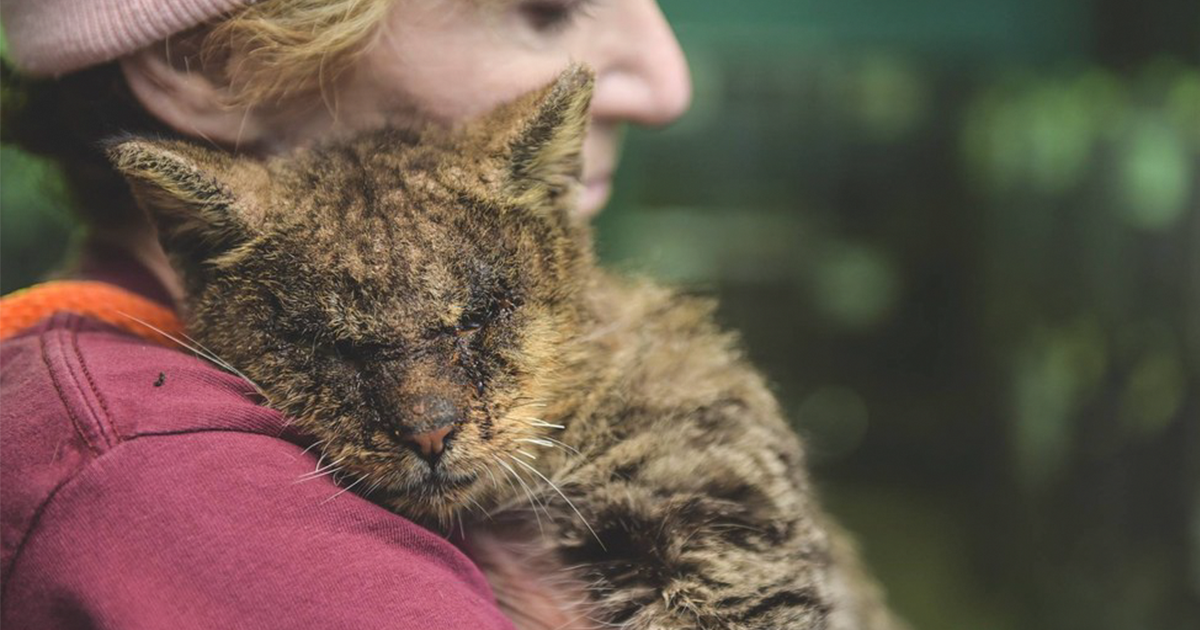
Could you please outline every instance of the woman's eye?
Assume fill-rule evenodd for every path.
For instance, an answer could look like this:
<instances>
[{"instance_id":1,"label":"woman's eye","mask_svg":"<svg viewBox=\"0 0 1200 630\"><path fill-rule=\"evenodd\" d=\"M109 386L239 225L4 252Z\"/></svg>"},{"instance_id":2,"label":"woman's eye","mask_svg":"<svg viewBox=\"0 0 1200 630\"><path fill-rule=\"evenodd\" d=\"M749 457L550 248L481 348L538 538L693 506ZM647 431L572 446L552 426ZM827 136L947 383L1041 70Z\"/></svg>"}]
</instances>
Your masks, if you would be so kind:
<instances>
[{"instance_id":1,"label":"woman's eye","mask_svg":"<svg viewBox=\"0 0 1200 630\"><path fill-rule=\"evenodd\" d=\"M573 21L586 5L588 0L531 0L520 5L520 14L535 31L548 33L563 30Z\"/></svg>"}]
</instances>

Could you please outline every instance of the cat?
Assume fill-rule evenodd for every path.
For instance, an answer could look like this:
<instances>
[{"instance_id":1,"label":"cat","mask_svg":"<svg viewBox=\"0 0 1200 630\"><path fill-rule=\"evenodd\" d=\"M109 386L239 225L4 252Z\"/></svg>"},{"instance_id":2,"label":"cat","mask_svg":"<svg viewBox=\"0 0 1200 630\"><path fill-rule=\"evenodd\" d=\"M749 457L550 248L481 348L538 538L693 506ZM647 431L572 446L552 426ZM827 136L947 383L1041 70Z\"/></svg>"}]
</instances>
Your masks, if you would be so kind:
<instances>
[{"instance_id":1,"label":"cat","mask_svg":"<svg viewBox=\"0 0 1200 630\"><path fill-rule=\"evenodd\" d=\"M549 85L457 128L384 129L261 162L181 141L125 137L108 143L108 154L152 219L186 290L185 315L190 335L260 387L266 399L309 435L355 491L411 519L445 531L453 526L503 533L483 540L526 541L522 556L585 593L581 616L600 624L637 629L880 629L900 627L816 503L805 468L804 451L761 377L745 360L735 337L714 325L711 302L607 273L594 261L589 227L570 211L581 179L581 155L594 79L590 71L577 65ZM520 623L519 591L492 571L499 603Z\"/></svg>"}]
</instances>

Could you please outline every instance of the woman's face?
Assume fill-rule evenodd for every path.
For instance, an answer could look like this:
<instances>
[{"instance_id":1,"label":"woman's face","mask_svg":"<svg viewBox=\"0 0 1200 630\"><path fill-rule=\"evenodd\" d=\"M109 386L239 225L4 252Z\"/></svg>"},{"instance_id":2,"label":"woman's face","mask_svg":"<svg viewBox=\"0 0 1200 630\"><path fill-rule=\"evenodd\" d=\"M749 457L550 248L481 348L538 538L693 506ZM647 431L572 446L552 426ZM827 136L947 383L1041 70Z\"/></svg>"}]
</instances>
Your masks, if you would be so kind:
<instances>
[{"instance_id":1,"label":"woman's face","mask_svg":"<svg viewBox=\"0 0 1200 630\"><path fill-rule=\"evenodd\" d=\"M624 122L658 126L673 121L687 109L691 96L690 76L682 51L655 0L396 0L375 42L335 84L322 107L294 108L280 112L269 127L272 149L281 150L320 138L395 122L427 119L450 124L474 116L552 81L572 61L591 65L597 75L591 126L585 146L585 188L579 203L583 214L598 212L608 199Z\"/></svg>"}]
</instances>

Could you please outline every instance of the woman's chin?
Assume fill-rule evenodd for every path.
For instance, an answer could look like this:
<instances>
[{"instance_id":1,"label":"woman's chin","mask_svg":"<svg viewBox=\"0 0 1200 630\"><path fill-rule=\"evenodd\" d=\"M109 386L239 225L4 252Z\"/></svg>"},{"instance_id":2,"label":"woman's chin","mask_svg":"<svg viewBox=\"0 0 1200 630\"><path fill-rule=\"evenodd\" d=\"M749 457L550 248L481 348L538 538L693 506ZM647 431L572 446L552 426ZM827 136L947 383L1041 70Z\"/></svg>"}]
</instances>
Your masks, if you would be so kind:
<instances>
[{"instance_id":1,"label":"woman's chin","mask_svg":"<svg viewBox=\"0 0 1200 630\"><path fill-rule=\"evenodd\" d=\"M612 193L612 180L608 177L593 179L585 183L582 191L579 197L578 210L583 217L591 217L597 214L607 203Z\"/></svg>"}]
</instances>

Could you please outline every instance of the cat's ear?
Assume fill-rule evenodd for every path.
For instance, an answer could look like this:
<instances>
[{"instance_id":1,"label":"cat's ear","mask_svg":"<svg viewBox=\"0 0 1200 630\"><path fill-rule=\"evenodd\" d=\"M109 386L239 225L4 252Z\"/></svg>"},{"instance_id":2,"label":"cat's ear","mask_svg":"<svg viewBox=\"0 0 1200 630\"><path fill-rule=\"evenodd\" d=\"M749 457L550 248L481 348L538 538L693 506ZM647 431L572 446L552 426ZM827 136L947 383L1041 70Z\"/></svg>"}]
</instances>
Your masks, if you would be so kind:
<instances>
[{"instance_id":1,"label":"cat's ear","mask_svg":"<svg viewBox=\"0 0 1200 630\"><path fill-rule=\"evenodd\" d=\"M593 72L585 66L576 64L567 69L551 85L526 95L492 113L489 125L494 130L500 126L501 153L504 157L503 190L516 204L526 207L562 209L573 199L582 183L582 150L589 123L589 111L595 80Z\"/></svg>"},{"instance_id":2,"label":"cat's ear","mask_svg":"<svg viewBox=\"0 0 1200 630\"><path fill-rule=\"evenodd\" d=\"M168 253L199 264L255 237L261 213L257 199L269 180L263 165L218 151L183 142L130 137L114 139L106 144L107 155L114 166L128 181L134 194L158 230L160 240Z\"/></svg>"}]
</instances>

